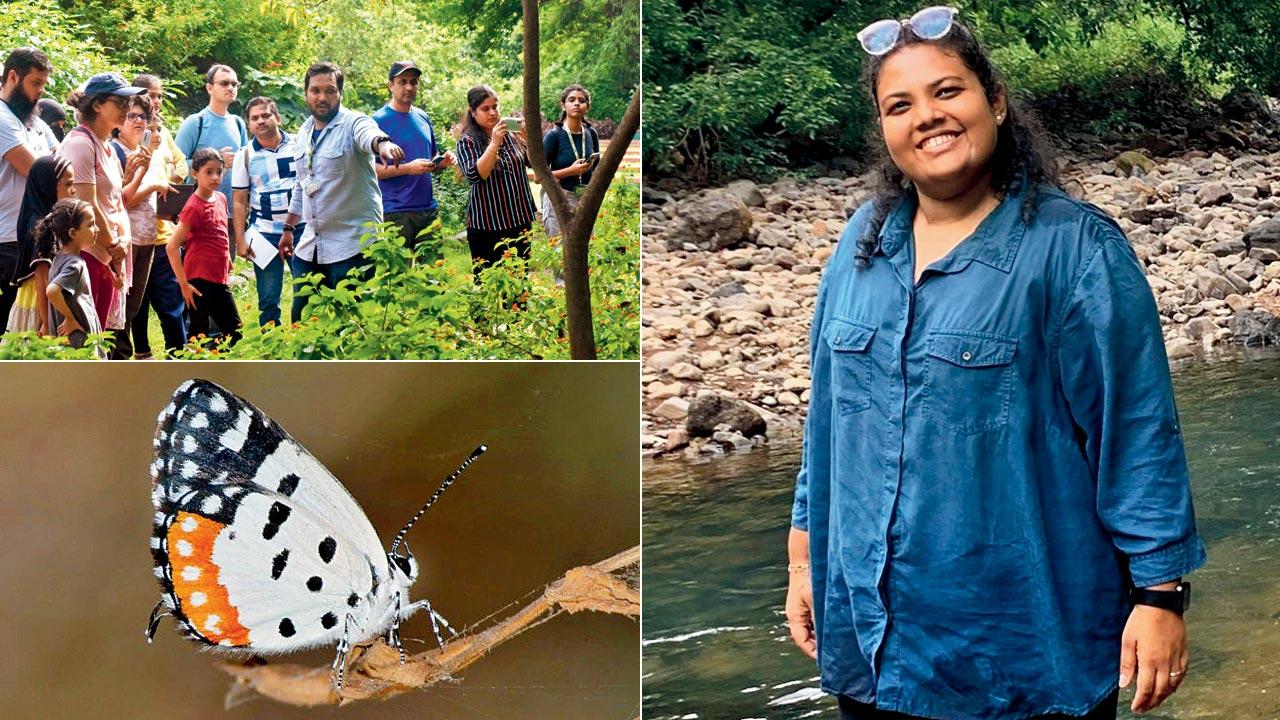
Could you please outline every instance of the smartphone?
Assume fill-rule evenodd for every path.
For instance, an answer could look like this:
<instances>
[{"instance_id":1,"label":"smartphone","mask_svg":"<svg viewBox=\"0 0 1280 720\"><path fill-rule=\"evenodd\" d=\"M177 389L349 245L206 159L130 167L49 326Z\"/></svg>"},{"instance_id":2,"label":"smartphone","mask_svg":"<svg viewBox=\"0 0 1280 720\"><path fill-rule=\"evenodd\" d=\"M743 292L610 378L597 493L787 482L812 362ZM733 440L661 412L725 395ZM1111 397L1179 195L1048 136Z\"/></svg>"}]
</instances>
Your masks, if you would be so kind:
<instances>
[{"instance_id":1,"label":"smartphone","mask_svg":"<svg viewBox=\"0 0 1280 720\"><path fill-rule=\"evenodd\" d=\"M152 130L148 129L145 130L141 140L141 147L149 147L152 137Z\"/></svg>"},{"instance_id":2,"label":"smartphone","mask_svg":"<svg viewBox=\"0 0 1280 720\"><path fill-rule=\"evenodd\" d=\"M509 132L511 133L515 133L519 132L521 121L519 118L511 117L505 117L500 120L505 123Z\"/></svg>"},{"instance_id":3,"label":"smartphone","mask_svg":"<svg viewBox=\"0 0 1280 720\"><path fill-rule=\"evenodd\" d=\"M601 152L596 152L588 157L588 160L593 167L598 164L601 158Z\"/></svg>"},{"instance_id":4,"label":"smartphone","mask_svg":"<svg viewBox=\"0 0 1280 720\"><path fill-rule=\"evenodd\" d=\"M445 153L441 153L430 159L430 161L433 165L437 166L444 161L445 157Z\"/></svg>"}]
</instances>

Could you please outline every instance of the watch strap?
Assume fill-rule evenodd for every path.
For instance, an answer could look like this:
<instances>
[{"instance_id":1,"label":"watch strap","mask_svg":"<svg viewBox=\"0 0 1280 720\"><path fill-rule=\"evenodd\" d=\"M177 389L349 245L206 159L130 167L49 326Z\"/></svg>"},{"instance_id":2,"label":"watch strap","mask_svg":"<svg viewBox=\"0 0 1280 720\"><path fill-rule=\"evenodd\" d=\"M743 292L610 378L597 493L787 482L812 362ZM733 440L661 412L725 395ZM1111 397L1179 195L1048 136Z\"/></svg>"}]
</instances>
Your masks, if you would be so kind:
<instances>
[{"instance_id":1,"label":"watch strap","mask_svg":"<svg viewBox=\"0 0 1280 720\"><path fill-rule=\"evenodd\" d=\"M1181 581L1174 590L1153 590L1146 588L1133 588L1130 592L1131 602L1135 605L1146 605L1165 609L1183 615L1190 606L1190 583L1186 581Z\"/></svg>"}]
</instances>

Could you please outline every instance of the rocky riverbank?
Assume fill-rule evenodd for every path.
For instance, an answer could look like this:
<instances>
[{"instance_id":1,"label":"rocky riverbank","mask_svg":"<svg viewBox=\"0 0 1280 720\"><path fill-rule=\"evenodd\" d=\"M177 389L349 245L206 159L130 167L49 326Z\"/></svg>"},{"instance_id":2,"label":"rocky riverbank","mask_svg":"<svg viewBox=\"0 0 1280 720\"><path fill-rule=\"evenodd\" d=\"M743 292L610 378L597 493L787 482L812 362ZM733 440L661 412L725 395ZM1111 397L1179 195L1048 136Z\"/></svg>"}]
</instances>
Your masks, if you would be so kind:
<instances>
[{"instance_id":1,"label":"rocky riverbank","mask_svg":"<svg viewBox=\"0 0 1280 720\"><path fill-rule=\"evenodd\" d=\"M681 453L694 457L749 449L780 433L792 433L802 422L808 395L808 333L821 273L849 216L869 194L865 176L827 177L802 180L787 178L766 185L744 180L679 196L647 187L644 194L643 447L646 455ZM1226 150L1226 154L1196 150L1157 161L1137 151L1122 152L1109 161L1076 161L1063 169L1066 190L1099 206L1118 219L1142 261L1159 308L1168 354L1173 361L1210 356L1228 344L1280 344L1280 152Z\"/></svg>"}]
</instances>

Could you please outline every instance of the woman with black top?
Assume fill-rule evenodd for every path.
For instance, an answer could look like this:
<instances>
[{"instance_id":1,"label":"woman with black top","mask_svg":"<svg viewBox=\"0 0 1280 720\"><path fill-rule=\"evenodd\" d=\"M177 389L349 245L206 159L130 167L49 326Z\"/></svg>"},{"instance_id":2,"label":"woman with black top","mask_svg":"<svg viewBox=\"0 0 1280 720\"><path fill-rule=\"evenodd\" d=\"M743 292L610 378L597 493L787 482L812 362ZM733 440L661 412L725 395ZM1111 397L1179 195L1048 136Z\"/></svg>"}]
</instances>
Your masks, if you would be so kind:
<instances>
[{"instance_id":1,"label":"woman with black top","mask_svg":"<svg viewBox=\"0 0 1280 720\"><path fill-rule=\"evenodd\" d=\"M588 185L600 151L598 134L586 118L591 102L589 92L582 85L573 84L566 87L560 95L562 113L555 127L546 134L543 141L547 159L553 175L567 194L567 200L570 208L576 208L578 201L578 191ZM543 203L542 218L548 237L561 235L560 223L548 196L544 190L542 197Z\"/></svg>"},{"instance_id":2,"label":"woman with black top","mask_svg":"<svg viewBox=\"0 0 1280 720\"><path fill-rule=\"evenodd\" d=\"M529 257L529 243L524 234L529 231L536 208L526 176L527 157L523 139L523 126L517 135L511 136L506 124L502 122L495 91L487 85L477 85L468 91L468 109L462 120L461 136L456 146L457 164L469 184L469 190L465 221L468 241L474 264L488 265L503 256L499 243L514 239L514 247L522 257Z\"/></svg>"}]
</instances>

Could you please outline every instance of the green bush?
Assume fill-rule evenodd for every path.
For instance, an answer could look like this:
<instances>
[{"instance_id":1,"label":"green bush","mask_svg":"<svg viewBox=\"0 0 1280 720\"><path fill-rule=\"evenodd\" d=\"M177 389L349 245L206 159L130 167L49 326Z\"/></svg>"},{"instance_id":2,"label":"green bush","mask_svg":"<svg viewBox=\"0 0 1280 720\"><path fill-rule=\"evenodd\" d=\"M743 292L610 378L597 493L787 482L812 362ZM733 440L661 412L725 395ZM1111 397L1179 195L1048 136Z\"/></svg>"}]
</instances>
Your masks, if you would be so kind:
<instances>
[{"instance_id":1,"label":"green bush","mask_svg":"<svg viewBox=\"0 0 1280 720\"><path fill-rule=\"evenodd\" d=\"M871 20L907 16L919 9L920 2L853 0L841 4L815 0L764 0L745 4L730 0L650 0L644 3L645 101L645 167L650 171L704 180L739 174L764 175L841 155L865 156L867 133L873 114L861 76L866 57L855 34ZM1234 83L1280 93L1280 4L1270 0L1223 3L1216 0L1111 0L1107 2L992 0L962 8L961 18L980 36L1017 95L1028 98L1054 130L1131 131L1160 127L1173 115L1184 115Z\"/></svg>"},{"instance_id":2,"label":"green bush","mask_svg":"<svg viewBox=\"0 0 1280 720\"><path fill-rule=\"evenodd\" d=\"M191 359L569 359L563 287L556 283L561 251L536 225L530 236L532 255L528 261L511 252L473 281L469 267L450 262L418 263L391 223L370 228L365 253L374 266L369 281L344 280L335 288L321 287L318 274L294 281L294 293L309 297L302 323L259 329L249 322L239 343L231 347L198 339L175 356ZM639 352L639 195L634 183L620 183L612 188L601 211L590 247L589 261L597 352L602 359L635 359ZM440 222L435 223L423 243L442 243ZM236 292L243 305L252 292L247 289Z\"/></svg>"}]
</instances>

